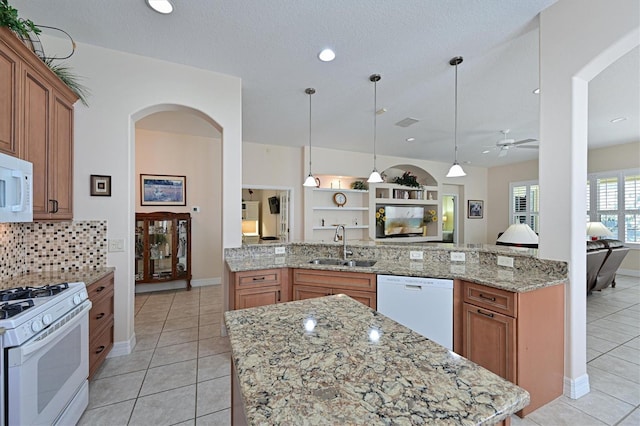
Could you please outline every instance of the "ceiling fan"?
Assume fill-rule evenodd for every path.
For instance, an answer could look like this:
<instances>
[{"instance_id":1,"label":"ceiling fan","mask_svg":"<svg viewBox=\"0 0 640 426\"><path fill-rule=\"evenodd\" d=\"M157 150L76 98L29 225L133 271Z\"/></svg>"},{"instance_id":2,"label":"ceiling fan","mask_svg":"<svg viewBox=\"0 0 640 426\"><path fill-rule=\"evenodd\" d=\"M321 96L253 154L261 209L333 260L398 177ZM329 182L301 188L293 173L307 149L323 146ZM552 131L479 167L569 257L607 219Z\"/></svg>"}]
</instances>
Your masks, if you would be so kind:
<instances>
[{"instance_id":1,"label":"ceiling fan","mask_svg":"<svg viewBox=\"0 0 640 426\"><path fill-rule=\"evenodd\" d=\"M508 139L507 136L511 129L500 130L504 137L502 140L497 141L496 146L499 150L498 157L502 157L506 156L511 148L516 148L539 149L538 145L524 145L535 142L539 140L530 138L517 141L513 139Z\"/></svg>"}]
</instances>

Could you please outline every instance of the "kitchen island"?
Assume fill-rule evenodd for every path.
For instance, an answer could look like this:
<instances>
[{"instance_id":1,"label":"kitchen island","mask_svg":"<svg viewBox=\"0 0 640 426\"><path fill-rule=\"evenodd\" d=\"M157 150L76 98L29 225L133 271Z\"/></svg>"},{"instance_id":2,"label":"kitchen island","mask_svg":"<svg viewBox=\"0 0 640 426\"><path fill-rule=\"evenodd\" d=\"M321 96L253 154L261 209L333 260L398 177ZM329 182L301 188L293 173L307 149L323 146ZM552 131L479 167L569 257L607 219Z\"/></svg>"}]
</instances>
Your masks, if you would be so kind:
<instances>
[{"instance_id":1,"label":"kitchen island","mask_svg":"<svg viewBox=\"0 0 640 426\"><path fill-rule=\"evenodd\" d=\"M509 420L509 416L529 404L529 395L526 391L344 295L331 296L234 311L225 312L225 323L231 340L233 367L233 422L238 425L245 419L250 424L491 424Z\"/></svg>"}]
</instances>

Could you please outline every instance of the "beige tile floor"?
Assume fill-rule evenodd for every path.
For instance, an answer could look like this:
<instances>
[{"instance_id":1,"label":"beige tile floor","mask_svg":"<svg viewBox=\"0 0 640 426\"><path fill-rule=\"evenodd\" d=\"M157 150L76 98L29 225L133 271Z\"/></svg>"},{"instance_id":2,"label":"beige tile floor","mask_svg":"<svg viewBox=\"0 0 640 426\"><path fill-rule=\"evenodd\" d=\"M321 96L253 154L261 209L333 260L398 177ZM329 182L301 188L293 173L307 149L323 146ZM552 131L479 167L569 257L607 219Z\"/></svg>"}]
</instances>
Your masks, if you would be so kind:
<instances>
[{"instance_id":1,"label":"beige tile floor","mask_svg":"<svg viewBox=\"0 0 640 426\"><path fill-rule=\"evenodd\" d=\"M220 286L193 288L190 292L182 290L135 295L135 330L138 343L130 355L107 359L90 384L89 406L80 421L80 425L230 425L230 349L228 339L220 336L222 290ZM597 292L587 298L587 353L591 392L578 400L561 397L522 419L512 417L512 425L543 425L618 425L623 426L640 425L640 278L619 276L616 287Z\"/></svg>"}]
</instances>

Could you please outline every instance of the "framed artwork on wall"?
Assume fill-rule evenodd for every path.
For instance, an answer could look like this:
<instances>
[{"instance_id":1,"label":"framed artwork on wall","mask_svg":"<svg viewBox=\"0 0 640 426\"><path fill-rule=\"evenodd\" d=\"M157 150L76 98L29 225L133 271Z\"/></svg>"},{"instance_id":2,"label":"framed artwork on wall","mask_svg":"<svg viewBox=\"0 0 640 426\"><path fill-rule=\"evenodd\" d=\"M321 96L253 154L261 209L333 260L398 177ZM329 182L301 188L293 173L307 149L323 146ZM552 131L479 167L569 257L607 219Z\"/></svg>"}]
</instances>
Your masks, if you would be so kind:
<instances>
[{"instance_id":1,"label":"framed artwork on wall","mask_svg":"<svg viewBox=\"0 0 640 426\"><path fill-rule=\"evenodd\" d=\"M162 175L158 175L140 174L141 190L141 206L186 206L186 176Z\"/></svg>"},{"instance_id":2,"label":"framed artwork on wall","mask_svg":"<svg viewBox=\"0 0 640 426\"><path fill-rule=\"evenodd\" d=\"M111 176L101 175L90 175L90 196L111 196Z\"/></svg>"},{"instance_id":3,"label":"framed artwork on wall","mask_svg":"<svg viewBox=\"0 0 640 426\"><path fill-rule=\"evenodd\" d=\"M483 217L483 201L481 200L468 200L468 213L467 217L471 219L482 219Z\"/></svg>"}]
</instances>

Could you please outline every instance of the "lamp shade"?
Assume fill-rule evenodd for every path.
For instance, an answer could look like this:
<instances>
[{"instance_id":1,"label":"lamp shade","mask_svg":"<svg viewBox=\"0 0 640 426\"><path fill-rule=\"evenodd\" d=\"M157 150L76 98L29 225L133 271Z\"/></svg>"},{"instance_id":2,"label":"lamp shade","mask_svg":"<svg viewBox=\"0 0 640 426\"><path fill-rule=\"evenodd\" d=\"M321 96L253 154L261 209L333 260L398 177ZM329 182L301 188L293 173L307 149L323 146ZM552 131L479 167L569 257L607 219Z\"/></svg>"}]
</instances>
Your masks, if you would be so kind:
<instances>
[{"instance_id":1,"label":"lamp shade","mask_svg":"<svg viewBox=\"0 0 640 426\"><path fill-rule=\"evenodd\" d=\"M378 172L375 168L370 175L367 181L367 182L372 183L381 183L384 181L383 180L379 172Z\"/></svg>"},{"instance_id":2,"label":"lamp shade","mask_svg":"<svg viewBox=\"0 0 640 426\"><path fill-rule=\"evenodd\" d=\"M596 237L613 236L613 234L603 223L599 222L588 222L586 228L586 235L592 237Z\"/></svg>"},{"instance_id":3,"label":"lamp shade","mask_svg":"<svg viewBox=\"0 0 640 426\"><path fill-rule=\"evenodd\" d=\"M537 234L526 224L513 224L498 238L497 243L517 245L523 245L538 244L539 239Z\"/></svg>"},{"instance_id":4,"label":"lamp shade","mask_svg":"<svg viewBox=\"0 0 640 426\"><path fill-rule=\"evenodd\" d=\"M309 175L306 179L303 184L303 186L308 187L315 187L317 186L317 182L315 178L315 177L310 174Z\"/></svg>"},{"instance_id":5,"label":"lamp shade","mask_svg":"<svg viewBox=\"0 0 640 426\"><path fill-rule=\"evenodd\" d=\"M460 165L456 162L451 167L449 171L446 176L447 177L461 177L466 176L466 174Z\"/></svg>"}]
</instances>

